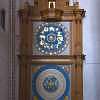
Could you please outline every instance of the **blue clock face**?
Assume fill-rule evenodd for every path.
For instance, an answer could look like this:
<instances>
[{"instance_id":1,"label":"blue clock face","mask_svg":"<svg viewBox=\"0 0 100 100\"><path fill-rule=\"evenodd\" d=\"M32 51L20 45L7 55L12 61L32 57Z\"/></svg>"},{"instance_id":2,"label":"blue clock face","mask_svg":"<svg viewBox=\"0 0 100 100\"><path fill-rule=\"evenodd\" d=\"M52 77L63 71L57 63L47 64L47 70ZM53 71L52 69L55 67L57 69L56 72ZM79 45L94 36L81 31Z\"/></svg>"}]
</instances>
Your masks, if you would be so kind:
<instances>
[{"instance_id":1,"label":"blue clock face","mask_svg":"<svg viewBox=\"0 0 100 100\"><path fill-rule=\"evenodd\" d=\"M42 65L40 69L37 70L37 72L32 74L32 86L33 96L37 96L38 98L38 100L64 100L65 95L66 96L69 97L70 95L70 77L68 72L67 72L63 69L64 65L61 66L60 64L60 66L55 64L45 64L47 65Z\"/></svg>"},{"instance_id":2,"label":"blue clock face","mask_svg":"<svg viewBox=\"0 0 100 100\"><path fill-rule=\"evenodd\" d=\"M37 30L36 41L36 46L41 53L46 54L52 55L56 54L54 55L62 53L67 46L66 41L66 30L62 24L56 23L45 23L40 25L39 25Z\"/></svg>"}]
</instances>

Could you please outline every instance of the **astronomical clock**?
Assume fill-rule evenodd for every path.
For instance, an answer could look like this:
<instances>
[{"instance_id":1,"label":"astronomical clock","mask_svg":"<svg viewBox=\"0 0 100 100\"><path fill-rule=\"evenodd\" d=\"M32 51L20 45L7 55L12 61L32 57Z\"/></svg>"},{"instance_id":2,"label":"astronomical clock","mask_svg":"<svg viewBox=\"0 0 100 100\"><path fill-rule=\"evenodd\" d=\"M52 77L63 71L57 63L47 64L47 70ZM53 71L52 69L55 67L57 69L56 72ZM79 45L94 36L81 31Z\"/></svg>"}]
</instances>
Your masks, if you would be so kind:
<instances>
[{"instance_id":1,"label":"astronomical clock","mask_svg":"<svg viewBox=\"0 0 100 100\"><path fill-rule=\"evenodd\" d=\"M19 100L72 100L83 100L83 63L84 57L82 49L82 22L84 15L85 17L85 13L84 9L80 9L79 4L80 3L76 1L71 4L69 0L41 0L41 2L38 0L34 0L33 4L30 5L28 2L25 2L24 8L23 8L19 10L20 36L20 46L19 63L20 63L19 70L20 68L19 77Z\"/></svg>"},{"instance_id":2,"label":"astronomical clock","mask_svg":"<svg viewBox=\"0 0 100 100\"><path fill-rule=\"evenodd\" d=\"M34 33L33 40L35 40L35 43L33 43L33 54L38 55L38 54L41 55L67 55L69 52L70 40L70 36L71 32L70 31L71 23L69 22L33 22L33 27Z\"/></svg>"}]
</instances>

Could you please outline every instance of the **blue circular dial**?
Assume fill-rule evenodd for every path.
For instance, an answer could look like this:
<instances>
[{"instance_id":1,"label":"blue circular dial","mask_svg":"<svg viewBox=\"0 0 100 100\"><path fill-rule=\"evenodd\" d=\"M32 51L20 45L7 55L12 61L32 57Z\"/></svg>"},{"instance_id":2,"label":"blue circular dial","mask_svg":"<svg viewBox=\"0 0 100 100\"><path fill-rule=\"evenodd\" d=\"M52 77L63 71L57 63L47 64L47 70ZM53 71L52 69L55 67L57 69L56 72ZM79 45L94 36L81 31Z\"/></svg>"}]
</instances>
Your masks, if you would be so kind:
<instances>
[{"instance_id":1,"label":"blue circular dial","mask_svg":"<svg viewBox=\"0 0 100 100\"><path fill-rule=\"evenodd\" d=\"M34 74L33 72L33 78L32 76L33 84L32 82L33 88L32 86L33 94L35 96L37 95L39 100L63 100L65 96L69 96L70 94L70 80L69 73L65 71L64 72L63 66L61 66L53 64L49 64L41 66L40 70L39 68L38 71Z\"/></svg>"},{"instance_id":2,"label":"blue circular dial","mask_svg":"<svg viewBox=\"0 0 100 100\"><path fill-rule=\"evenodd\" d=\"M37 43L36 41L36 45L39 51L44 54L54 55L55 54L59 54L64 51L65 47L67 47L66 42L66 33L65 29L63 25L58 23L46 23L42 24L38 27L36 39Z\"/></svg>"}]
</instances>

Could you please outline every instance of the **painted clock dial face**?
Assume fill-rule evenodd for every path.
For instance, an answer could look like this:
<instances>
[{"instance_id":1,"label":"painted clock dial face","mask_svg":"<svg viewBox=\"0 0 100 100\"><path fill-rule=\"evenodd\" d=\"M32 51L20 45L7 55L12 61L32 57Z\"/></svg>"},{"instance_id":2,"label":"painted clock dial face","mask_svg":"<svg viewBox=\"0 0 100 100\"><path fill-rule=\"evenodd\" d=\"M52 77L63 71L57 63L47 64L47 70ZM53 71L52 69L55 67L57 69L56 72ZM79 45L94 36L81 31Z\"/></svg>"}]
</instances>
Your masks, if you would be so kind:
<instances>
[{"instance_id":1,"label":"painted clock dial face","mask_svg":"<svg viewBox=\"0 0 100 100\"><path fill-rule=\"evenodd\" d=\"M69 73L64 70L61 66L53 64L45 64L47 65L42 65L37 71L35 74L33 72L32 81L33 82L32 85L33 96L37 96L38 98L38 100L64 100L65 95L66 96L69 97L70 95L70 80Z\"/></svg>"},{"instance_id":2,"label":"painted clock dial face","mask_svg":"<svg viewBox=\"0 0 100 100\"><path fill-rule=\"evenodd\" d=\"M39 25L37 30L36 41L36 46L39 51L44 54L54 55L55 53L55 55L58 54L62 53L67 46L66 41L67 36L66 35L66 30L62 24L56 23L44 23L40 25Z\"/></svg>"}]
</instances>

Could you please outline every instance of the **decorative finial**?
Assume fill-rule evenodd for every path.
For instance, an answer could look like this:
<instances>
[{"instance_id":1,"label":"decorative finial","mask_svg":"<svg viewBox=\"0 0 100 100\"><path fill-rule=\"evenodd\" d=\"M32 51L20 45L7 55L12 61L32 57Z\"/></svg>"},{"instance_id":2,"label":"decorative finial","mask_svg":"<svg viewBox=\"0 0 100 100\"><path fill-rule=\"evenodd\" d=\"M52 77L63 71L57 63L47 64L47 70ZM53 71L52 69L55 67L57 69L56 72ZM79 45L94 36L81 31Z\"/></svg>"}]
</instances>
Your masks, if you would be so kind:
<instances>
[{"instance_id":1,"label":"decorative finial","mask_svg":"<svg viewBox=\"0 0 100 100\"><path fill-rule=\"evenodd\" d=\"M73 0L73 6L79 6L79 4L78 0Z\"/></svg>"},{"instance_id":2,"label":"decorative finial","mask_svg":"<svg viewBox=\"0 0 100 100\"><path fill-rule=\"evenodd\" d=\"M54 0L50 0L48 1L49 7L50 8L55 8L56 4L56 1Z\"/></svg>"},{"instance_id":3,"label":"decorative finial","mask_svg":"<svg viewBox=\"0 0 100 100\"><path fill-rule=\"evenodd\" d=\"M69 0L66 1L66 6L69 6Z\"/></svg>"}]
</instances>

